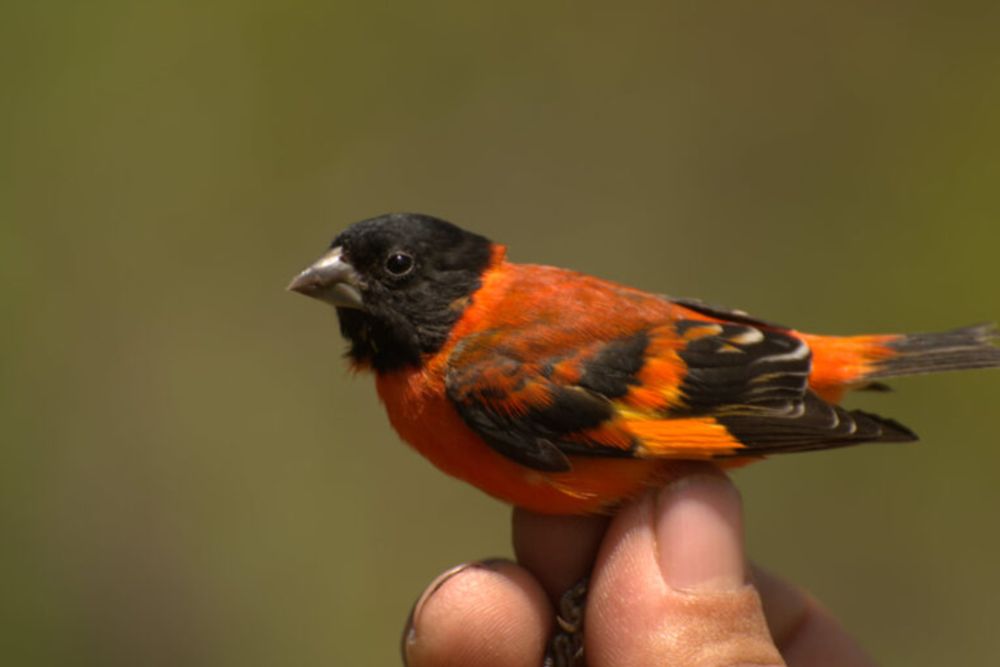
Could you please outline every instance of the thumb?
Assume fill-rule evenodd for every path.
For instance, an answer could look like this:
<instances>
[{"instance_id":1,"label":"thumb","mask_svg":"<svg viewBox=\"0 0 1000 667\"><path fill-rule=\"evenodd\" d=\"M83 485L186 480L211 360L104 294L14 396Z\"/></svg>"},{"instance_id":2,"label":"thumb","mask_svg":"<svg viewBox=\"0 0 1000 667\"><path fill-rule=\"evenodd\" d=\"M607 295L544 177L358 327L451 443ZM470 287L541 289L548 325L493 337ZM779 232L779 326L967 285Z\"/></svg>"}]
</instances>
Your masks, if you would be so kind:
<instances>
[{"instance_id":1,"label":"thumb","mask_svg":"<svg viewBox=\"0 0 1000 667\"><path fill-rule=\"evenodd\" d=\"M785 665L768 631L759 596L749 583L743 546L741 501L736 489L723 474L707 466L698 466L693 473L680 477L656 493L650 493L621 512L610 525L592 576L586 619L586 650L591 667L629 666L718 667L741 665Z\"/></svg>"}]
</instances>

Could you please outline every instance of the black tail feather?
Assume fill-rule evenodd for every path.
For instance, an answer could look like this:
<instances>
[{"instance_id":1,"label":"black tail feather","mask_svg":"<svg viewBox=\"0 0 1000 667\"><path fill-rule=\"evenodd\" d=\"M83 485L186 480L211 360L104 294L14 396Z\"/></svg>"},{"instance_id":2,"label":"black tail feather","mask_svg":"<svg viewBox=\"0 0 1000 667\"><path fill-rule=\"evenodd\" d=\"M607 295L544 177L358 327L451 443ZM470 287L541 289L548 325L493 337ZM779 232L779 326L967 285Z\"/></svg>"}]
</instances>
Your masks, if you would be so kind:
<instances>
[{"instance_id":1,"label":"black tail feather","mask_svg":"<svg viewBox=\"0 0 1000 667\"><path fill-rule=\"evenodd\" d=\"M942 371L1000 367L1000 347L993 345L999 336L996 324L981 324L943 332L906 335L889 344L895 355L879 361L874 371L867 375L866 379L884 378Z\"/></svg>"}]
</instances>

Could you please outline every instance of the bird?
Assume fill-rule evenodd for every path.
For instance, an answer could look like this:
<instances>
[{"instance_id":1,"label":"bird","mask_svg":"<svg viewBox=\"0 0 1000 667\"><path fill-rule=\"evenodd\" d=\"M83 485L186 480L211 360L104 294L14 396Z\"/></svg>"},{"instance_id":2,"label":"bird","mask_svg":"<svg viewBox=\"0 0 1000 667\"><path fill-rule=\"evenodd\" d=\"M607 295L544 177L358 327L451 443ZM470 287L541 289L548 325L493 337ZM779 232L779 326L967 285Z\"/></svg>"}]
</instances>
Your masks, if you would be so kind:
<instances>
[{"instance_id":1,"label":"bird","mask_svg":"<svg viewBox=\"0 0 1000 667\"><path fill-rule=\"evenodd\" d=\"M294 278L288 289L334 306L352 369L374 374L377 393L397 434L441 470L517 507L546 514L606 514L668 478L678 461L707 461L727 469L778 454L828 449L863 443L915 441L916 433L895 420L839 405L848 391L886 389L885 381L899 376L1000 366L996 325L983 324L934 333L835 336L812 334L698 300L655 294L568 269L508 261L505 246L436 217L414 213L392 213L357 222L336 236L326 253Z\"/></svg>"}]
</instances>

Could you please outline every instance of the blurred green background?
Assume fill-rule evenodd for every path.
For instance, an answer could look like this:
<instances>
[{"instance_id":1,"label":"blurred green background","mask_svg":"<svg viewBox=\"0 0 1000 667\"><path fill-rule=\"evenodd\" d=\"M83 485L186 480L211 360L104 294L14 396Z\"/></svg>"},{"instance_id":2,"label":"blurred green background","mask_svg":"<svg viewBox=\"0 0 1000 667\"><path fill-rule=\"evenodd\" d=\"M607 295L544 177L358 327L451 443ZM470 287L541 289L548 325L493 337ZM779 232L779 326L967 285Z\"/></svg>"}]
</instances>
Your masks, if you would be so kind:
<instances>
[{"instance_id":1,"label":"blurred green background","mask_svg":"<svg viewBox=\"0 0 1000 667\"><path fill-rule=\"evenodd\" d=\"M390 210L433 212L509 244L513 259L569 266L653 290L695 296L819 332L929 330L1000 318L997 262L1000 257L1000 6L995 3L639 3L613 9L601 2L375 3L296 1L277 2L7 2L0 19L3 85L0 125L0 269L5 324L0 330L1 518L0 661L8 665L391 665L408 607L430 577L456 561L508 553L508 509L439 473L397 441L387 424L369 378L346 373L333 313L283 288L349 222ZM852 404L900 418L924 436L921 445L869 447L777 459L736 473L748 508L748 538L753 558L811 589L885 665L987 664L998 655L1000 440L996 426L1000 372L899 380L896 394L859 396Z\"/></svg>"}]
</instances>

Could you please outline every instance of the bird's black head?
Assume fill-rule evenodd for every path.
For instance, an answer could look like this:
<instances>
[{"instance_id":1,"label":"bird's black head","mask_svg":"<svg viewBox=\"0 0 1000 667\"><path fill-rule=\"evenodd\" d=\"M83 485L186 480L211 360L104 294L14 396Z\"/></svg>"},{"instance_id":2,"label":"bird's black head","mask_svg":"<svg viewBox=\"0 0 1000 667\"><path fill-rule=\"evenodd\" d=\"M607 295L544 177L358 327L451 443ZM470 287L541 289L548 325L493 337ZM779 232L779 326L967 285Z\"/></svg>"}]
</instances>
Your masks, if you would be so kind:
<instances>
[{"instance_id":1,"label":"bird's black head","mask_svg":"<svg viewBox=\"0 0 1000 667\"><path fill-rule=\"evenodd\" d=\"M442 347L452 327L461 315L469 297L479 288L481 277L493 257L493 244L487 239L439 219L420 214L396 213L365 220L351 226L333 240L330 251L294 279L289 289L336 305L342 334L351 342L349 355L356 363L383 372L421 364L422 355L434 353Z\"/></svg>"}]
</instances>

